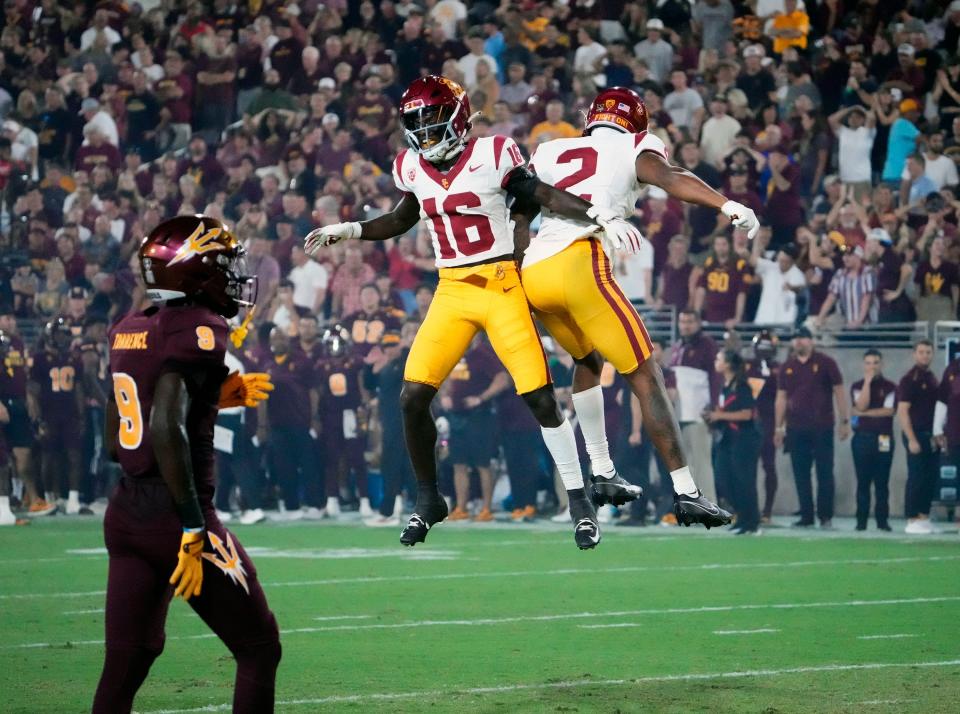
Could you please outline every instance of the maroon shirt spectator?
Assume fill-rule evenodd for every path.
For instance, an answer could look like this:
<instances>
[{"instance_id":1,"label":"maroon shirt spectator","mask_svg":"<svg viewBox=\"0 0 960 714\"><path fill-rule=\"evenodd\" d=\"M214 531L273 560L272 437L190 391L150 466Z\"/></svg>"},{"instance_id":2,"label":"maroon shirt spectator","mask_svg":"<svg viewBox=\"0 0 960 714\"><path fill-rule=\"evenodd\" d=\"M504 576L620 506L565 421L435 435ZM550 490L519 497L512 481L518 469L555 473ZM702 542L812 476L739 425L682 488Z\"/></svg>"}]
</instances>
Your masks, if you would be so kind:
<instances>
[{"instance_id":1,"label":"maroon shirt spectator","mask_svg":"<svg viewBox=\"0 0 960 714\"><path fill-rule=\"evenodd\" d=\"M113 172L119 171L123 165L123 158L117 147L109 143L104 139L103 135L96 131L90 131L89 136L90 143L86 145L81 145L77 150L74 163L77 170L90 173L97 165L105 165Z\"/></svg>"},{"instance_id":2,"label":"maroon shirt spectator","mask_svg":"<svg viewBox=\"0 0 960 714\"><path fill-rule=\"evenodd\" d=\"M929 368L915 365L900 380L897 391L897 402L909 404L909 418L915 434L924 433L932 434L934 413L939 391L939 384L937 378Z\"/></svg>"},{"instance_id":3,"label":"maroon shirt spectator","mask_svg":"<svg viewBox=\"0 0 960 714\"><path fill-rule=\"evenodd\" d=\"M669 208L665 192L657 187L651 188L643 208L643 221L646 225L644 234L654 247L654 261L653 274L658 276L668 256L668 244L673 237L683 232L683 221Z\"/></svg>"},{"instance_id":4,"label":"maroon shirt spectator","mask_svg":"<svg viewBox=\"0 0 960 714\"><path fill-rule=\"evenodd\" d=\"M452 402L451 411L463 411L469 409L465 403L466 398L479 396L486 390L497 375L503 372L503 368L492 349L486 342L478 342L465 354L451 372L447 384L447 394Z\"/></svg>"},{"instance_id":5,"label":"maroon shirt spectator","mask_svg":"<svg viewBox=\"0 0 960 714\"><path fill-rule=\"evenodd\" d=\"M779 151L773 151L769 157L769 165L772 173L767 186L768 196L764 213L773 229L772 246L776 247L793 241L796 228L802 224L804 219L804 211L800 193L800 169L784 154Z\"/></svg>"},{"instance_id":6,"label":"maroon shirt spectator","mask_svg":"<svg viewBox=\"0 0 960 714\"><path fill-rule=\"evenodd\" d=\"M301 65L301 58L304 47L303 43L294 36L288 20L282 19L276 23L275 27L278 40L271 50L269 56L271 67L279 73L281 86L288 85L298 67Z\"/></svg>"},{"instance_id":7,"label":"maroon shirt spectator","mask_svg":"<svg viewBox=\"0 0 960 714\"><path fill-rule=\"evenodd\" d=\"M370 75L364 82L365 91L357 96L350 107L349 114L352 122L356 123L366 119L372 119L376 121L382 134L388 134L392 129L394 122L395 108L393 104L381 91L382 83L378 75Z\"/></svg>"},{"instance_id":8,"label":"maroon shirt spectator","mask_svg":"<svg viewBox=\"0 0 960 714\"><path fill-rule=\"evenodd\" d=\"M878 374L871 382L868 409L895 408L896 400L897 385ZM880 434L893 435L893 416L885 417L857 416L854 431ZM863 388L864 380L860 379L852 384L850 390L852 403L856 403L857 397Z\"/></svg>"},{"instance_id":9,"label":"maroon shirt spectator","mask_svg":"<svg viewBox=\"0 0 960 714\"><path fill-rule=\"evenodd\" d=\"M698 282L694 300L694 308L701 311L705 321L713 323L724 323L742 319L745 300L746 284L745 277L746 261L730 253L730 242L724 234L714 239L714 253L706 259Z\"/></svg>"},{"instance_id":10,"label":"maroon shirt spectator","mask_svg":"<svg viewBox=\"0 0 960 714\"><path fill-rule=\"evenodd\" d=\"M379 290L370 285L365 285L360 292L360 309L345 316L341 323L350 333L354 353L361 358L365 358L375 346L379 345L383 336L386 332L399 330L403 322L396 316L394 312L381 306L381 298Z\"/></svg>"},{"instance_id":11,"label":"maroon shirt spectator","mask_svg":"<svg viewBox=\"0 0 960 714\"><path fill-rule=\"evenodd\" d=\"M19 336L6 332L9 343L0 368L0 399L6 404L10 399L25 400L26 396L28 369L28 357L23 340ZM4 313L10 315L5 308Z\"/></svg>"},{"instance_id":12,"label":"maroon shirt spectator","mask_svg":"<svg viewBox=\"0 0 960 714\"><path fill-rule=\"evenodd\" d=\"M154 87L155 94L164 103L164 107L170 112L171 120L175 123L191 123L194 91L193 80L183 72L184 68L183 60L180 54L174 51L168 51L164 63L165 77L157 82Z\"/></svg>"},{"instance_id":13,"label":"maroon shirt spectator","mask_svg":"<svg viewBox=\"0 0 960 714\"><path fill-rule=\"evenodd\" d=\"M786 392L787 398L786 420L790 429L819 431L832 430L834 423L834 387L842 385L842 376L836 362L830 356L814 350L804 362L794 355L784 363L778 374L778 389Z\"/></svg>"},{"instance_id":14,"label":"maroon shirt spectator","mask_svg":"<svg viewBox=\"0 0 960 714\"><path fill-rule=\"evenodd\" d=\"M181 160L178 165L177 171L180 176L189 175L208 192L217 189L225 180L225 172L217 159L208 152L206 141L200 136L193 136L188 146L188 157Z\"/></svg>"}]
</instances>

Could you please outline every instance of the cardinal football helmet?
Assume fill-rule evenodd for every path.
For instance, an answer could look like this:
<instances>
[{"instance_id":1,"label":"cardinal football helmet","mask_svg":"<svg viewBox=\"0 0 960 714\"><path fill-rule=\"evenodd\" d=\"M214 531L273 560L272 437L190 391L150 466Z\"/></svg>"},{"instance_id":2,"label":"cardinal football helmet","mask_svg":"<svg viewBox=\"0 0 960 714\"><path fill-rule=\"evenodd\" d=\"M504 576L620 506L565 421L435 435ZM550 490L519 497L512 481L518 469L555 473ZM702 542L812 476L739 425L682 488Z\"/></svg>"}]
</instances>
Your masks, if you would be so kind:
<instances>
[{"instance_id":1,"label":"cardinal football helmet","mask_svg":"<svg viewBox=\"0 0 960 714\"><path fill-rule=\"evenodd\" d=\"M600 92L591 105L587 114L584 135L589 134L592 129L603 125L627 133L639 133L646 130L648 125L648 114L643 100L634 90L624 87L613 87Z\"/></svg>"},{"instance_id":2,"label":"cardinal football helmet","mask_svg":"<svg viewBox=\"0 0 960 714\"><path fill-rule=\"evenodd\" d=\"M434 75L429 75L413 80L402 96L400 102L400 114L406 140L411 149L432 163L440 163L455 157L464 147L470 127L470 106L466 91L460 84L445 77Z\"/></svg>"}]
</instances>

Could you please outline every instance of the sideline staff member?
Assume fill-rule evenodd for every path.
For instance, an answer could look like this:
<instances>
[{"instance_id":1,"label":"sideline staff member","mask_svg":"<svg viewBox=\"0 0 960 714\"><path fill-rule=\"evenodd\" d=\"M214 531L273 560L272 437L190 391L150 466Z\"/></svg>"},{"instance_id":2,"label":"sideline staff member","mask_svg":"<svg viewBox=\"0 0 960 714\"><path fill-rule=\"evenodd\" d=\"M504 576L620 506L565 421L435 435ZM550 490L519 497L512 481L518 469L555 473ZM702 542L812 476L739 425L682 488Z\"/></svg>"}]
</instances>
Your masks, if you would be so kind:
<instances>
[{"instance_id":1,"label":"sideline staff member","mask_svg":"<svg viewBox=\"0 0 960 714\"><path fill-rule=\"evenodd\" d=\"M823 528L832 528L835 490L834 477L834 399L840 418L838 434L842 441L850 435L849 408L839 368L833 358L814 350L811 331L802 327L795 334L793 340L794 354L782 365L778 378L778 388L775 407L777 428L775 438L776 446L786 445L791 457L800 510L800 519L793 524L798 527L814 526L814 506L812 484L812 466L816 463L817 485L817 515Z\"/></svg>"},{"instance_id":2,"label":"sideline staff member","mask_svg":"<svg viewBox=\"0 0 960 714\"><path fill-rule=\"evenodd\" d=\"M934 354L932 342L923 339L914 346L914 365L899 382L897 398L897 413L907 454L908 474L905 497L905 515L908 520L905 530L907 534L931 534L935 532L929 517L931 503L939 475L939 451L933 443L933 424L939 384L930 367Z\"/></svg>"},{"instance_id":3,"label":"sideline staff member","mask_svg":"<svg viewBox=\"0 0 960 714\"><path fill-rule=\"evenodd\" d=\"M894 448L893 435L893 416L895 411L896 385L882 376L882 355L877 349L869 349L864 353L863 362L864 378L850 385L853 405L853 428L852 451L857 481L857 492L856 531L866 530L871 498L870 489L872 484L875 497L875 516L878 530L889 531L889 480Z\"/></svg>"}]
</instances>

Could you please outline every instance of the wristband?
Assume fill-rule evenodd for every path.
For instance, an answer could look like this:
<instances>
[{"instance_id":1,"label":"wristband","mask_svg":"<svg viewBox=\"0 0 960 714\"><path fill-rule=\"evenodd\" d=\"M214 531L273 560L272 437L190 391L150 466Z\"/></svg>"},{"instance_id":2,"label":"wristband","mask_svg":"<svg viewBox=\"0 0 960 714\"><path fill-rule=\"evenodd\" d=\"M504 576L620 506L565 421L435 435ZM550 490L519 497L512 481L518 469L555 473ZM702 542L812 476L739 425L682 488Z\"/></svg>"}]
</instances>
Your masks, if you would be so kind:
<instances>
[{"instance_id":1,"label":"wristband","mask_svg":"<svg viewBox=\"0 0 960 714\"><path fill-rule=\"evenodd\" d=\"M183 530L184 533L188 533L192 534L197 533L202 533L204 529L203 527L194 528L190 528L184 527Z\"/></svg>"}]
</instances>

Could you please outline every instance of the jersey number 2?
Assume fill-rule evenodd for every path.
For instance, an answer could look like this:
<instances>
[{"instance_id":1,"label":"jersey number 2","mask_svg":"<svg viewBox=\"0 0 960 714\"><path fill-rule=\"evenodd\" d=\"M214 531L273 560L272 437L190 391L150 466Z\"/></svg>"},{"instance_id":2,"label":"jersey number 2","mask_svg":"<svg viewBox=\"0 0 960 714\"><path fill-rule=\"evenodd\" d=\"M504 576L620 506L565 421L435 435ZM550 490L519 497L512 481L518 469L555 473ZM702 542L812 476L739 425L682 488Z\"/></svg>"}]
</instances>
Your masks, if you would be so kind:
<instances>
[{"instance_id":1,"label":"jersey number 2","mask_svg":"<svg viewBox=\"0 0 960 714\"><path fill-rule=\"evenodd\" d=\"M125 373L113 373L114 395L120 419L118 437L119 445L123 448L129 450L135 450L141 445L143 434L143 421L136 383L132 377Z\"/></svg>"},{"instance_id":2,"label":"jersey number 2","mask_svg":"<svg viewBox=\"0 0 960 714\"><path fill-rule=\"evenodd\" d=\"M443 218L444 213L448 218L458 252L464 256L472 256L490 249L496 242L489 219L485 215L471 214L459 214L458 210L464 208L479 208L482 203L480 197L471 192L449 194L442 204L442 212L438 211L435 198L424 199L422 206L424 211L431 219L440 249L440 258L445 259L457 258L457 253L451 245ZM467 230L472 227L476 230L477 236L476 240L471 240Z\"/></svg>"},{"instance_id":3,"label":"jersey number 2","mask_svg":"<svg viewBox=\"0 0 960 714\"><path fill-rule=\"evenodd\" d=\"M595 149L588 147L579 147L562 152L556 159L556 164L569 164L575 161L580 161L580 168L554 185L557 189L567 190L595 175L597 167L598 155ZM593 194L578 194L583 200L590 201Z\"/></svg>"}]
</instances>

